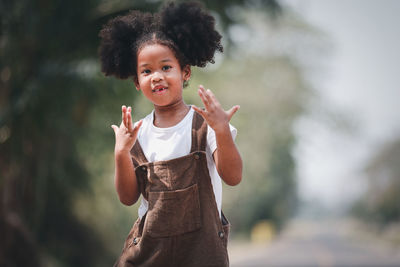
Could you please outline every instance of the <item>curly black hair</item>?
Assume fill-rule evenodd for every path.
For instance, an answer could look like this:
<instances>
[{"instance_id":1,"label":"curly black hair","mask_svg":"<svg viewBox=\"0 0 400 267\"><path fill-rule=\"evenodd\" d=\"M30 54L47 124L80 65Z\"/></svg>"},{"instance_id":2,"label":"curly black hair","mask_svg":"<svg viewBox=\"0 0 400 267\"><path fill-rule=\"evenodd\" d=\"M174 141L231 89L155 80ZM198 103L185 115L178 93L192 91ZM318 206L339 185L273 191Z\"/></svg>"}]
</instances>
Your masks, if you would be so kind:
<instances>
[{"instance_id":1,"label":"curly black hair","mask_svg":"<svg viewBox=\"0 0 400 267\"><path fill-rule=\"evenodd\" d=\"M137 11L138 10L131 11L126 15L117 17L109 21L98 34L102 38L99 50L99 54L101 62L101 71L107 76L112 75L120 79L125 79L129 77L137 78L137 54L144 45L153 44L161 44L170 48L174 53L182 68L187 65L203 67L209 62L214 64L214 55L217 50L223 52L221 41L222 36L215 30L215 18L202 8L201 3L195 2L187 2L175 5L173 2L167 4L159 12L154 14Z\"/></svg>"}]
</instances>

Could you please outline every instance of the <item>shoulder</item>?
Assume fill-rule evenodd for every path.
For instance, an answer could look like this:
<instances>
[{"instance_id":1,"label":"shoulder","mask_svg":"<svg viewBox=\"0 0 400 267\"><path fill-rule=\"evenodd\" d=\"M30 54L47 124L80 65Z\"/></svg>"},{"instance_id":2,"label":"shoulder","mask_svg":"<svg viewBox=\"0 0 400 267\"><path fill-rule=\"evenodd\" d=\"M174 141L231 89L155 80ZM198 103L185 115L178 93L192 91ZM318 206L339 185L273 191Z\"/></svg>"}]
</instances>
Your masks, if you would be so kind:
<instances>
[{"instance_id":1,"label":"shoulder","mask_svg":"<svg viewBox=\"0 0 400 267\"><path fill-rule=\"evenodd\" d=\"M216 140L215 132L208 124L207 127L207 146L211 149L209 150L213 153L217 147ZM237 130L233 125L229 124L230 130L233 140L235 140L237 135Z\"/></svg>"},{"instance_id":2,"label":"shoulder","mask_svg":"<svg viewBox=\"0 0 400 267\"><path fill-rule=\"evenodd\" d=\"M207 127L207 138L215 139L215 132L208 124ZM231 124L229 124L231 135L232 133L232 138L235 139L237 135L237 129Z\"/></svg>"}]
</instances>

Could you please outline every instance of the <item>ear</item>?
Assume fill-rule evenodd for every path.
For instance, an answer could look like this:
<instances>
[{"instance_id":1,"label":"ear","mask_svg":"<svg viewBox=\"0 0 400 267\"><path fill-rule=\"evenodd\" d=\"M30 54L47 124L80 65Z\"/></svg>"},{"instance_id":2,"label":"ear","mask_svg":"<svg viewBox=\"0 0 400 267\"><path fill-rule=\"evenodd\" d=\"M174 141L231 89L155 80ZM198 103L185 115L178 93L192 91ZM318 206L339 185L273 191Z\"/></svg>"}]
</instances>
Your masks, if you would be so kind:
<instances>
[{"instance_id":1,"label":"ear","mask_svg":"<svg viewBox=\"0 0 400 267\"><path fill-rule=\"evenodd\" d=\"M139 82L137 77L133 77L133 81L135 85L137 91L141 91L140 90Z\"/></svg>"},{"instance_id":2,"label":"ear","mask_svg":"<svg viewBox=\"0 0 400 267\"><path fill-rule=\"evenodd\" d=\"M183 80L188 81L190 79L191 75L191 69L190 65L186 65L182 70L183 76Z\"/></svg>"}]
</instances>

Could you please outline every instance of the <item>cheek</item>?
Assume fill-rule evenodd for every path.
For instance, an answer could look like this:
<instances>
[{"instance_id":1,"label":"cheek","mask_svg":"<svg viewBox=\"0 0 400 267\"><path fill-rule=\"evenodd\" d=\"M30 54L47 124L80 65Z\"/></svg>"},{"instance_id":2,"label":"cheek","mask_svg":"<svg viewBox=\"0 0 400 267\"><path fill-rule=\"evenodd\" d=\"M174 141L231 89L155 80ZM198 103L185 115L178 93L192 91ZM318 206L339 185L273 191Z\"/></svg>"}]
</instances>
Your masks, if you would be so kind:
<instances>
[{"instance_id":1,"label":"cheek","mask_svg":"<svg viewBox=\"0 0 400 267\"><path fill-rule=\"evenodd\" d=\"M184 76L183 75L182 73L178 72L175 72L171 73L170 77L176 81L176 82L182 80Z\"/></svg>"},{"instance_id":2,"label":"cheek","mask_svg":"<svg viewBox=\"0 0 400 267\"><path fill-rule=\"evenodd\" d=\"M138 80L139 85L142 87L142 86L146 86L148 78L146 77L140 77Z\"/></svg>"}]
</instances>

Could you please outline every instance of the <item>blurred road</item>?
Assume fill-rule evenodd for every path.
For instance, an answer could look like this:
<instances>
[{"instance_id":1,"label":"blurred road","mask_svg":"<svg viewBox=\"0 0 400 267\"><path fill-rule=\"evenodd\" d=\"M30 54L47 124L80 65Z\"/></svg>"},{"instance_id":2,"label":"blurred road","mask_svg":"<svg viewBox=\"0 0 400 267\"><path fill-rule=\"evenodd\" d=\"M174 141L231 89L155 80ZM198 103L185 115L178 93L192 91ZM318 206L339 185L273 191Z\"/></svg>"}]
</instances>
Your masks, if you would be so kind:
<instances>
[{"instance_id":1,"label":"blurred road","mask_svg":"<svg viewBox=\"0 0 400 267\"><path fill-rule=\"evenodd\" d=\"M230 262L232 267L251 267L274 266L299 266L310 267L365 266L377 267L394 266L400 267L400 247L395 248L388 245L389 243L372 237L364 232L354 223L348 220L313 221L293 220L279 237L267 244L254 244L237 241L233 241L229 243Z\"/></svg>"}]
</instances>

